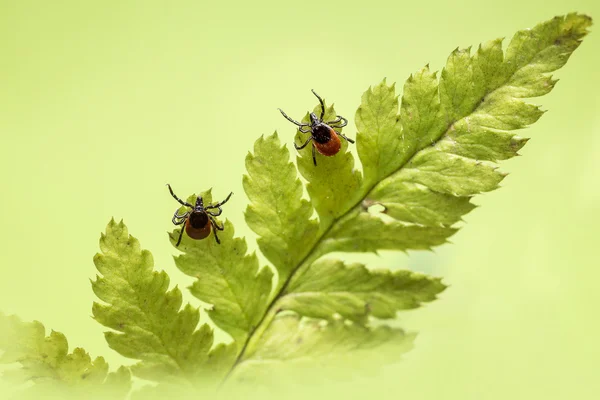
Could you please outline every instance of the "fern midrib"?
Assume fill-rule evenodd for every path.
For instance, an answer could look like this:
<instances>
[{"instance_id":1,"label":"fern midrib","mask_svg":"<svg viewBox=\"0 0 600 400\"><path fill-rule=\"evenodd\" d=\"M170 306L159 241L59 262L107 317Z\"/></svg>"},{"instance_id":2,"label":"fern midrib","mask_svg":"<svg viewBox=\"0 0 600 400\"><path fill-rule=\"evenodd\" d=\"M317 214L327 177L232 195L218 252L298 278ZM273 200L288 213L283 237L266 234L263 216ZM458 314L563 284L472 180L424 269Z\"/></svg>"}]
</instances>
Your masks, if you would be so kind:
<instances>
[{"instance_id":1,"label":"fern midrib","mask_svg":"<svg viewBox=\"0 0 600 400\"><path fill-rule=\"evenodd\" d=\"M231 368L225 376L221 384L227 380L235 369L242 361L250 342L259 328L266 329L266 327L260 327L269 315L273 313L274 305L283 297L288 286L294 276L315 253L322 243L322 239L327 236L332 229L338 222L346 217L365 200L377 185L383 182L407 166L424 148L417 150L402 164L396 169L377 181L367 186L358 197L358 200L346 209L343 214L333 219L328 227L322 231L320 235L307 253L291 271L286 280L265 310L263 315L255 327L250 331L246 340L239 354ZM434 146L448 135L455 123L471 115L477 111L484 102L483 100L505 86L512 78L516 73L529 64L534 57L532 57L522 66L517 68L500 84L492 90L487 91L475 105L471 111L460 118L449 123L443 134L426 147ZM539 49L536 54L544 50L546 46ZM438 94L439 92L439 82L438 84Z\"/></svg>"}]
</instances>

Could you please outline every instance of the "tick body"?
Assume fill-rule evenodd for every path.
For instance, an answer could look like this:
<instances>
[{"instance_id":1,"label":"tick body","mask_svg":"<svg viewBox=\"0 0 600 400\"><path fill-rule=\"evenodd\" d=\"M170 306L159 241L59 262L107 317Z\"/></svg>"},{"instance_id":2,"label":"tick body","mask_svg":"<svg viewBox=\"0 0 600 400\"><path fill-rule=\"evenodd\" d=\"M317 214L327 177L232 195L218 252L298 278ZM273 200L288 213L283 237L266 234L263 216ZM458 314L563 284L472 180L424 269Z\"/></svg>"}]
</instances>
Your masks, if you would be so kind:
<instances>
[{"instance_id":1,"label":"tick body","mask_svg":"<svg viewBox=\"0 0 600 400\"><path fill-rule=\"evenodd\" d=\"M325 156L332 156L338 153L341 147L341 142L339 138L339 134L332 128L328 124L321 123L314 127L312 131L312 135L313 145L319 153ZM316 160L315 163L316 166Z\"/></svg>"},{"instance_id":2,"label":"tick body","mask_svg":"<svg viewBox=\"0 0 600 400\"><path fill-rule=\"evenodd\" d=\"M192 212L188 217L185 223L185 229L186 233L190 238L198 240L203 239L210 235L211 229L211 225L209 217L205 210L204 212Z\"/></svg>"},{"instance_id":3,"label":"tick body","mask_svg":"<svg viewBox=\"0 0 600 400\"><path fill-rule=\"evenodd\" d=\"M181 205L191 208L182 214L179 214L179 209L175 211L172 220L173 224L178 225L185 225L185 228L181 228L176 247L180 244L184 230L190 238L197 240L203 239L209 236L212 230L214 234L216 242L220 244L217 232L224 230L224 226L217 223L215 217L221 215L222 211L221 206L227 202L233 193L230 193L226 199L216 204L204 206L203 199L200 195L197 197L195 205L186 202L177 197L168 183L167 185L171 194Z\"/></svg>"},{"instance_id":4,"label":"tick body","mask_svg":"<svg viewBox=\"0 0 600 400\"><path fill-rule=\"evenodd\" d=\"M303 133L309 133L311 134L307 141L300 146L294 143L295 148L298 150L305 148L308 144L312 142L312 156L314 165L317 166L315 150L325 156L332 156L338 153L341 148L340 136L352 144L353 140L340 133L335 130L346 126L348 121L344 117L337 115L335 120L324 122L323 119L325 112L325 107L324 102L320 96L312 89L313 94L318 98L321 106L321 112L319 117L313 112L310 113L310 123L301 123L290 118L283 110L279 109L282 115L288 120L298 126L298 130Z\"/></svg>"}]
</instances>

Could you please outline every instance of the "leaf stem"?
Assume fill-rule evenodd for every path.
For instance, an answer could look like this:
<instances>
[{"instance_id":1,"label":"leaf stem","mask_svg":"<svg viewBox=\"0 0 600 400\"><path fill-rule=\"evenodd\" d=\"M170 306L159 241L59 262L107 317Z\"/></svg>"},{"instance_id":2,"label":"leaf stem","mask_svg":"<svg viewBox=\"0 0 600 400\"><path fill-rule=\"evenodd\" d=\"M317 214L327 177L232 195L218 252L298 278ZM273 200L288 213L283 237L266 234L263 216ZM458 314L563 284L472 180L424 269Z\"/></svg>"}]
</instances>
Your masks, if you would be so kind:
<instances>
[{"instance_id":1,"label":"leaf stem","mask_svg":"<svg viewBox=\"0 0 600 400\"><path fill-rule=\"evenodd\" d=\"M227 381L235 369L243 360L252 340L259 338L268 327L278 311L276 307L276 304L280 298L284 295L286 290L295 274L305 265L309 265L319 257L319 253L315 251L318 247L323 236L326 235L337 220L337 218L318 239L306 255L290 273L283 284L280 288L267 307L265 312L254 329L250 331L242 348L235 361L230 369L223 379L220 385L221 386Z\"/></svg>"}]
</instances>

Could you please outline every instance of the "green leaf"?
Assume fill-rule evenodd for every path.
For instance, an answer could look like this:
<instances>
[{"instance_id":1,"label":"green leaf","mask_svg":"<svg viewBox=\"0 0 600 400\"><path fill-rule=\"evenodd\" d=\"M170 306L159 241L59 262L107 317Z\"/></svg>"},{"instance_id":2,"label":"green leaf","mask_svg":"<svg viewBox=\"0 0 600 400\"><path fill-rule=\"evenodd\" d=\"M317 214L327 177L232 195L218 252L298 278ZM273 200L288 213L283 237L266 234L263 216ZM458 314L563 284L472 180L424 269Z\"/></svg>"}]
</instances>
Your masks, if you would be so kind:
<instances>
[{"instance_id":1,"label":"green leaf","mask_svg":"<svg viewBox=\"0 0 600 400\"><path fill-rule=\"evenodd\" d=\"M563 16L559 16L538 25L532 29L517 32L506 51L505 63L507 72L508 84L515 86L511 93L516 97L529 97L540 96L550 92L556 82L547 73L554 71L565 65L573 51L577 49L592 23L591 17L585 15L574 13Z\"/></svg>"},{"instance_id":2,"label":"green leaf","mask_svg":"<svg viewBox=\"0 0 600 400\"><path fill-rule=\"evenodd\" d=\"M517 98L543 95L551 90L555 82L548 73L562 66L579 44L591 22L588 16L570 14L541 24L530 30L517 32L503 57L500 39L491 41L480 46L472 57L469 50L455 50L449 58L438 82L427 66L410 77L404 88L400 113L402 125L402 142L407 150L398 155L403 162L398 169L369 189L361 204L366 208L381 203L384 213L406 224L417 224L422 228L432 227L432 236L425 239L434 243L440 226L451 226L474 207L469 202L471 195L496 189L505 176L491 162L514 157L527 140L514 135L513 131L527 126L538 120L543 113L538 107L527 103ZM362 222L375 223L354 210L339 220L331 231L341 232L339 225L361 232ZM340 249L372 249L375 245L355 244L343 231L341 236L328 234L325 239L338 237L345 241L344 245L326 246ZM377 141L375 129L362 132L372 142ZM369 106L371 114L376 114L376 108L363 102L361 116ZM380 117L391 121L397 117L386 112ZM404 245L404 240L398 249L414 248ZM357 117L357 127L362 122Z\"/></svg>"},{"instance_id":3,"label":"green leaf","mask_svg":"<svg viewBox=\"0 0 600 400\"><path fill-rule=\"evenodd\" d=\"M15 316L6 316L0 312L0 350L4 351L0 359L0 363L5 364L19 363L23 368L4 371L4 377L18 383L31 381L36 384L21 395L30 396L34 393L56 390L63 395L76 398L90 392L100 397L109 396L114 399L125 398L131 387L131 382L129 370L122 366L115 372L108 373L108 365L102 357L98 357L93 360L83 348L76 348L69 354L67 338L61 333L53 331L45 337L45 328L40 322L36 321L29 323L24 322Z\"/></svg>"},{"instance_id":4,"label":"green leaf","mask_svg":"<svg viewBox=\"0 0 600 400\"><path fill-rule=\"evenodd\" d=\"M430 188L433 192L462 196L467 196L496 189L499 183L506 175L497 171L497 167L487 163L441 152L434 148L430 148L421 151L404 169L390 180L414 183Z\"/></svg>"},{"instance_id":5,"label":"green leaf","mask_svg":"<svg viewBox=\"0 0 600 400\"><path fill-rule=\"evenodd\" d=\"M284 310L292 310L301 315L314 318L331 319L336 314L353 321L363 321L370 315L377 318L394 318L399 310L405 310L419 307L421 303L435 300L437 295L446 288L439 278L434 278L404 270L392 272L386 269L369 270L362 264L345 265L341 260L322 259L312 264L303 274L295 276L279 301L278 308Z\"/></svg>"},{"instance_id":6,"label":"green leaf","mask_svg":"<svg viewBox=\"0 0 600 400\"><path fill-rule=\"evenodd\" d=\"M375 328L369 328L339 320L324 321L312 319L301 319L298 315L282 313L282 315L275 318L262 336L255 352L240 364L234 380L249 380L265 378L271 380L283 375L277 372L281 370L287 372L286 375L296 378L297 374L290 374L286 367L304 367L322 372L319 367L330 369L325 372L331 372L331 368L345 366L353 369L375 367L398 360L406 352L412 348L415 334L407 334L402 330L383 326Z\"/></svg>"},{"instance_id":7,"label":"green leaf","mask_svg":"<svg viewBox=\"0 0 600 400\"><path fill-rule=\"evenodd\" d=\"M475 207L470 200L475 194L495 190L506 175L498 170L495 162L514 157L527 140L515 135L515 131L536 122L543 113L537 106L525 102L522 98L542 95L550 91L555 83L549 73L561 67L579 44L591 23L588 16L569 14L517 33L504 53L499 39L482 44L474 53L470 49L457 49L451 53L439 76L427 66L411 75L404 86L400 106L393 84L382 83L367 90L356 113L357 147L364 173L362 181L344 140L342 151L333 157L318 157L318 166L312 165L310 146L299 152L298 169L307 182L307 191L319 218L318 238L314 244L304 243L306 254L294 267L284 266L291 274L283 286L278 287L265 318L250 338L236 365L260 364L267 360L279 361L328 353L327 330L314 335L309 348L302 347L304 341L285 333L301 328L298 319L277 317L277 311L290 310L312 317L326 319L338 316L371 335L367 315L383 318L393 317L398 310L432 300L444 287L433 278L421 277L423 286L410 287L416 275L399 275L370 271L361 266L345 266L340 262L319 260L323 255L333 252L376 252L383 249L398 250L427 250L444 243L458 230L456 223ZM329 106L325 120L335 118L336 112ZM296 144L304 143L305 134L296 133ZM252 202L265 195L255 191ZM406 291L399 290L406 284L411 288Z\"/></svg>"},{"instance_id":8,"label":"green leaf","mask_svg":"<svg viewBox=\"0 0 600 400\"><path fill-rule=\"evenodd\" d=\"M355 122L358 130L357 139L357 149L363 168L365 185L372 185L397 169L403 162L402 155L407 150L403 136L402 129L398 115L398 101L395 92L395 85L387 86L384 78L382 83L368 90L363 94L361 103L355 115Z\"/></svg>"},{"instance_id":9,"label":"green leaf","mask_svg":"<svg viewBox=\"0 0 600 400\"><path fill-rule=\"evenodd\" d=\"M353 252L372 252L377 253L378 250L427 250L446 242L448 237L454 234L458 229L442 226L431 226L409 225L395 221L386 222L377 216L361 210L350 213L333 226L324 237L317 250L318 254L322 255L336 251Z\"/></svg>"},{"instance_id":10,"label":"green leaf","mask_svg":"<svg viewBox=\"0 0 600 400\"><path fill-rule=\"evenodd\" d=\"M342 215L355 203L362 180L360 172L354 168L354 157L348 150L348 142L341 137L341 149L336 155L327 157L317 153L317 166L313 165L311 144L298 152L297 163L300 173L308 182L306 187L312 204L319 216L321 229L327 227L335 219ZM327 107L326 102L324 121L334 120L337 114L333 106ZM305 142L308 134L297 131L295 141L298 145ZM321 111L321 105L316 105L313 111L319 116ZM301 122L309 122L309 114L307 113ZM342 133L342 129L336 129L337 133Z\"/></svg>"},{"instance_id":11,"label":"green leaf","mask_svg":"<svg viewBox=\"0 0 600 400\"><path fill-rule=\"evenodd\" d=\"M296 169L289 159L289 152L286 147L281 145L276 133L266 138L262 137L256 141L253 154L249 153L245 160L248 173L243 179L244 189L251 202L246 209L245 218L250 228L260 236L257 242L263 254L277 269L280 284L284 283L292 269L305 255L316 239L318 225L315 219L311 219L314 209L308 201L302 198L302 185L297 176Z\"/></svg>"},{"instance_id":12,"label":"green leaf","mask_svg":"<svg viewBox=\"0 0 600 400\"><path fill-rule=\"evenodd\" d=\"M409 158L414 152L422 149L432 144L446 126L446 122L441 118L438 82L435 72L431 73L428 65L409 77L404 86L400 114L400 119L402 127L402 137L405 149L400 159L400 166L405 164Z\"/></svg>"},{"instance_id":13,"label":"green leaf","mask_svg":"<svg viewBox=\"0 0 600 400\"><path fill-rule=\"evenodd\" d=\"M470 55L470 48L462 49L456 48L448 58L446 65L442 70L439 87L440 107L441 114L446 126L444 128L450 125L455 121L471 113L480 100L485 94L484 88L481 81L474 74L472 62ZM436 141L440 135L433 135L432 142ZM443 129L437 133L441 134L447 129Z\"/></svg>"},{"instance_id":14,"label":"green leaf","mask_svg":"<svg viewBox=\"0 0 600 400\"><path fill-rule=\"evenodd\" d=\"M367 209L378 203L385 206L382 212L398 220L424 226L450 226L460 221L461 217L476 207L470 202L471 196L457 196L434 191L427 187L416 183L394 180L385 180L373 193L373 197L377 197L377 202L371 200L363 202L363 206Z\"/></svg>"},{"instance_id":15,"label":"green leaf","mask_svg":"<svg viewBox=\"0 0 600 400\"><path fill-rule=\"evenodd\" d=\"M190 288L192 295L213 306L207 312L216 325L231 335L238 346L242 346L248 336L253 330L265 311L267 301L270 295L273 274L268 267L259 268L258 260L254 252L248 255L245 239L234 237L234 229L230 221L225 221L223 232L219 232L220 245L211 237L201 240L183 240L178 248L185 254L174 257L177 267L184 273L197 279ZM213 201L210 190L201 194L206 205ZM170 234L172 244L176 243L178 233L174 232ZM196 200L196 195L191 195L187 200L193 205Z\"/></svg>"},{"instance_id":16,"label":"green leaf","mask_svg":"<svg viewBox=\"0 0 600 400\"><path fill-rule=\"evenodd\" d=\"M210 327L204 324L197 328L199 321L199 311L187 303L182 309L182 295L177 286L169 291L169 277L164 271L158 272L153 270L153 258L149 251L140 249L140 241L129 235L125 225L111 220L100 240L101 253L94 256L94 262L100 274L92 284L93 292L106 304L94 303L92 312L96 321L114 330L104 333L110 347L125 357L141 360L131 369L138 376L148 380L177 382L186 381L198 382L222 376L233 361L235 347L219 345L212 350L213 333Z\"/></svg>"}]
</instances>

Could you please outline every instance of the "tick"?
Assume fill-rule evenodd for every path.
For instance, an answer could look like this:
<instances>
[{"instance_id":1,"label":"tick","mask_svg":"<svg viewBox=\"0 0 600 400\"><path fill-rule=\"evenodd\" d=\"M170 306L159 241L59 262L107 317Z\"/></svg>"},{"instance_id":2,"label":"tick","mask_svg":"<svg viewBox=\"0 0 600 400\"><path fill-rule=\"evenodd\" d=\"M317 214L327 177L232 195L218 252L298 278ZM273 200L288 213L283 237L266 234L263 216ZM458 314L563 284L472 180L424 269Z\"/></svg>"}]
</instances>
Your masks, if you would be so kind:
<instances>
[{"instance_id":1,"label":"tick","mask_svg":"<svg viewBox=\"0 0 600 400\"><path fill-rule=\"evenodd\" d=\"M325 107L323 99L313 90L311 91L319 100L321 107L321 112L318 118L314 112L310 112L310 123L301 123L290 118L283 110L279 109L282 115L288 120L298 126L298 130L303 133L310 133L311 135L304 144L298 146L294 141L294 145L297 150L304 149L312 140L312 156L314 165L317 166L315 149L321 154L325 156L332 156L338 153L341 147L340 137L351 143L355 143L353 140L338 132L334 128L342 128L346 126L348 122L344 117L337 115L335 120L324 122L323 119L325 112Z\"/></svg>"},{"instance_id":2,"label":"tick","mask_svg":"<svg viewBox=\"0 0 600 400\"><path fill-rule=\"evenodd\" d=\"M172 221L174 225L185 225L185 231L190 238L197 240L203 239L210 235L212 226L215 239L218 244L221 244L216 231L223 231L225 227L216 222L215 217L221 215L222 211L221 206L228 201L233 193L231 192L226 199L216 204L205 206L204 205L202 196L197 197L195 205L189 203L182 200L175 195L170 185L167 183L171 195L182 205L192 209L180 214L178 213L179 209L175 211ZM176 247L180 245L184 229L182 226ZM219 211L210 211L215 209Z\"/></svg>"}]
</instances>

